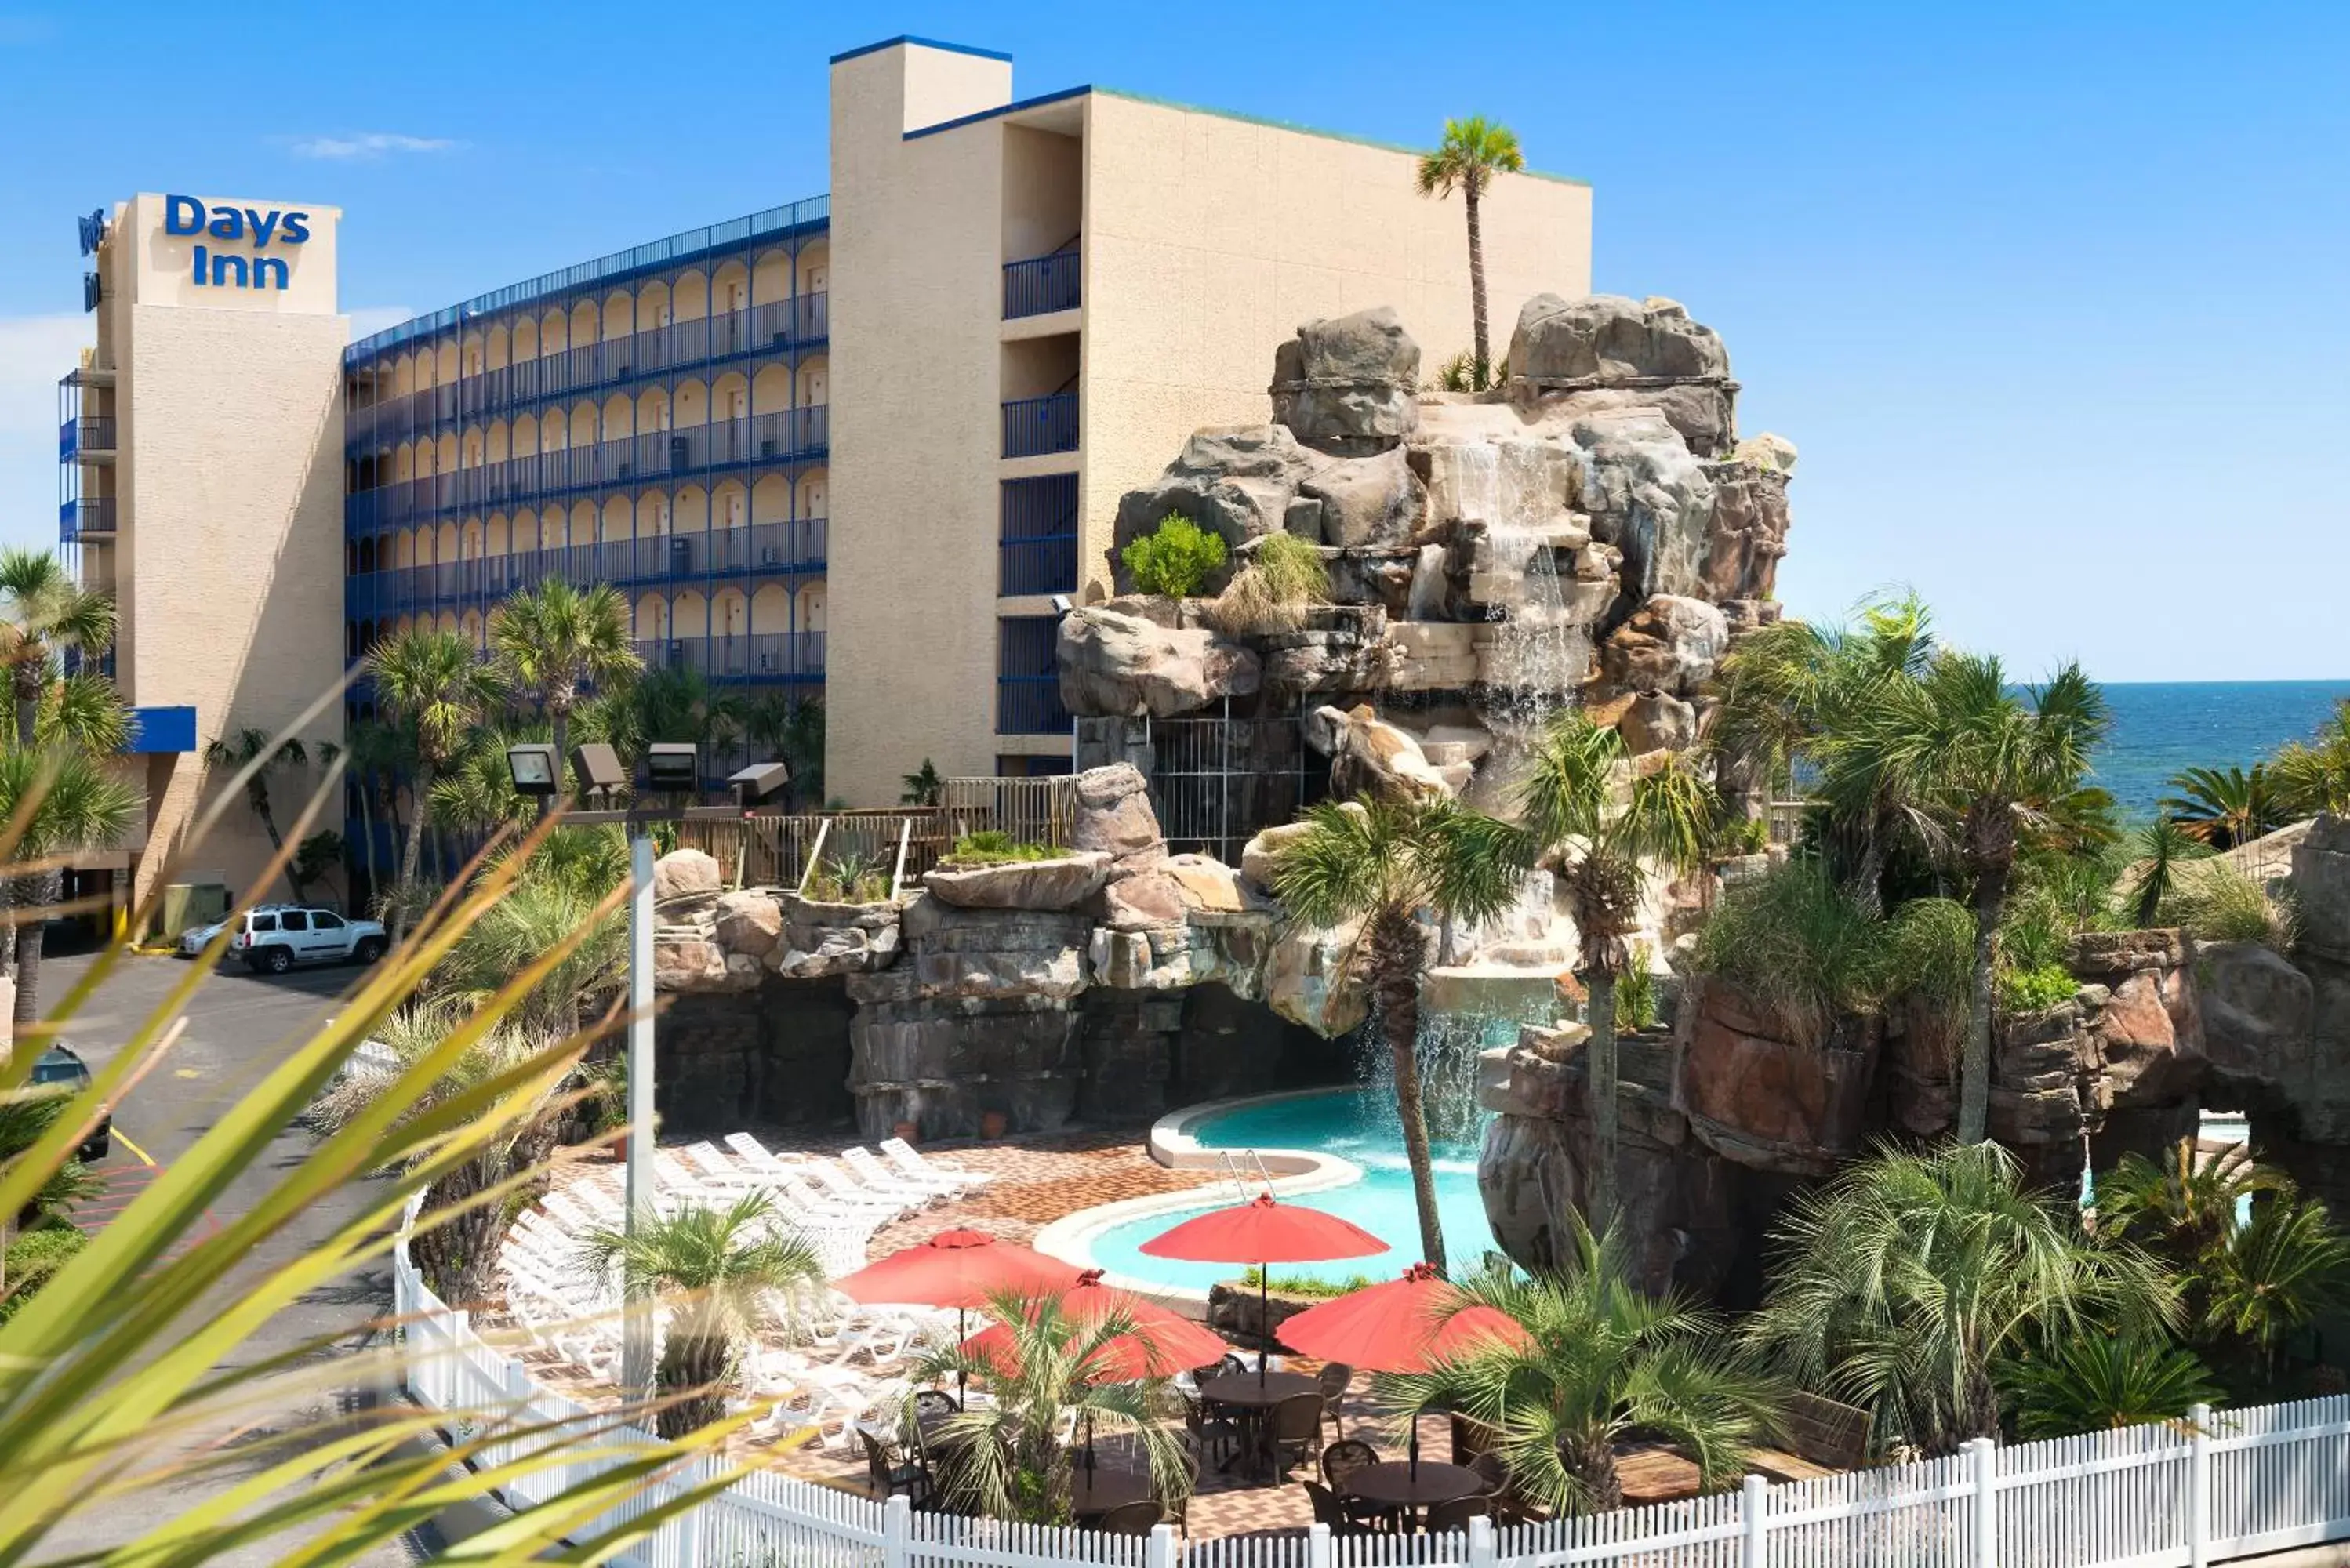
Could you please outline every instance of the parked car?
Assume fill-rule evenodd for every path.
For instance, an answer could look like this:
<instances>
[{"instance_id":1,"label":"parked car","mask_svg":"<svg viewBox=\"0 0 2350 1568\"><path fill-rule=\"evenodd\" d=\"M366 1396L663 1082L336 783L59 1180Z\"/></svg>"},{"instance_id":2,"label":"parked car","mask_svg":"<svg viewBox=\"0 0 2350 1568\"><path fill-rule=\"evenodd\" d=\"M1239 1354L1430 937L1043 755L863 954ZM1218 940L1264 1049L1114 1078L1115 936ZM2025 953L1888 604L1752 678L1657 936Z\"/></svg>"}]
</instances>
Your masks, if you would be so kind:
<instances>
[{"instance_id":1,"label":"parked car","mask_svg":"<svg viewBox=\"0 0 2350 1568\"><path fill-rule=\"evenodd\" d=\"M31 1075L34 1086L54 1086L77 1095L90 1088L92 1075L78 1054L66 1045L53 1044L36 1059ZM109 1108L78 1151L82 1161L88 1163L105 1158L110 1151L110 1112Z\"/></svg>"},{"instance_id":2,"label":"parked car","mask_svg":"<svg viewBox=\"0 0 2350 1568\"><path fill-rule=\"evenodd\" d=\"M234 916L190 928L182 933L179 942L178 952L181 957L194 958L224 929L238 918ZM279 904L261 904L254 907L248 913L274 913L300 906Z\"/></svg>"},{"instance_id":3,"label":"parked car","mask_svg":"<svg viewBox=\"0 0 2350 1568\"><path fill-rule=\"evenodd\" d=\"M248 911L229 944L231 953L240 957L255 972L283 973L298 963L372 962L389 949L389 937L381 924L368 920L348 920L336 912L321 909L281 906Z\"/></svg>"}]
</instances>

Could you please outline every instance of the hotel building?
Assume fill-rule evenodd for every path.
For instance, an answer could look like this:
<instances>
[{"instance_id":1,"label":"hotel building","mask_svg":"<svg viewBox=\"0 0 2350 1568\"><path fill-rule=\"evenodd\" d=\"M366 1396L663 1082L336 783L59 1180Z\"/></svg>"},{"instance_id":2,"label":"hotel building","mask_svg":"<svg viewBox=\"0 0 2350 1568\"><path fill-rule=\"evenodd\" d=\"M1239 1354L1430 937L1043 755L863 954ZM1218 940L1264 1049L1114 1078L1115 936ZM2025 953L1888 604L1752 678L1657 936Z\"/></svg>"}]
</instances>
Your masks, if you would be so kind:
<instances>
[{"instance_id":1,"label":"hotel building","mask_svg":"<svg viewBox=\"0 0 2350 1568\"><path fill-rule=\"evenodd\" d=\"M204 790L192 746L238 729L286 727L380 635L428 621L477 639L501 597L549 576L621 588L645 662L826 702L827 796L882 805L927 758L944 774L1066 771L1071 735L1052 669L1056 597L1087 603L1108 593L1107 540L1119 493L1156 474L1196 426L1264 421L1272 350L1303 321L1386 303L1434 357L1469 345L1471 306L1461 204L1417 195L1414 151L1087 86L1017 99L1006 55L899 37L831 60L830 192L542 275L351 343L336 298L333 208L141 194L93 223L98 350L65 384L63 538L123 608L114 670L147 723L149 832L133 858L140 892L180 844ZM1492 317L1503 332L1533 293L1589 290L1590 191L1580 182L1532 174L1498 181L1482 209ZM247 813L229 811L189 859L241 879L266 850ZM298 728L332 741L346 717L334 704Z\"/></svg>"}]
</instances>

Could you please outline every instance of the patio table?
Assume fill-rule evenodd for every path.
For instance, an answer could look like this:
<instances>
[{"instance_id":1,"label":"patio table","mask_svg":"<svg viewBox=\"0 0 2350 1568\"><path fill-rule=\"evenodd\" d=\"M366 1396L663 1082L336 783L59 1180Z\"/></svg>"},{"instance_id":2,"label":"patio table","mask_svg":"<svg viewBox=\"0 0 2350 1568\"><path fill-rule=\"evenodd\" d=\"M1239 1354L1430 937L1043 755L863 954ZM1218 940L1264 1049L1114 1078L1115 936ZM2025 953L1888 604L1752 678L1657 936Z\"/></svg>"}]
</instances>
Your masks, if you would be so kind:
<instances>
[{"instance_id":1,"label":"patio table","mask_svg":"<svg viewBox=\"0 0 2350 1568\"><path fill-rule=\"evenodd\" d=\"M1415 1467L1410 1460L1386 1461L1367 1466L1348 1475L1337 1490L1341 1496L1366 1503L1381 1511L1416 1517L1419 1510L1474 1495L1484 1486L1483 1479L1473 1469L1422 1459Z\"/></svg>"},{"instance_id":2,"label":"patio table","mask_svg":"<svg viewBox=\"0 0 2350 1568\"><path fill-rule=\"evenodd\" d=\"M1071 1505L1073 1515L1078 1518L1102 1515L1120 1506L1149 1500L1151 1493L1149 1477L1128 1469L1102 1467L1087 1471L1080 1462L1072 1478Z\"/></svg>"},{"instance_id":3,"label":"patio table","mask_svg":"<svg viewBox=\"0 0 2350 1568\"><path fill-rule=\"evenodd\" d=\"M1259 1373L1253 1371L1225 1374L1201 1381L1198 1395L1204 1403L1226 1407L1237 1412L1249 1431L1250 1439L1219 1468L1228 1470L1243 1454L1251 1457L1253 1463L1264 1459L1263 1426L1269 1411L1284 1400L1302 1395L1321 1395L1318 1380L1301 1374L1284 1372Z\"/></svg>"}]
</instances>

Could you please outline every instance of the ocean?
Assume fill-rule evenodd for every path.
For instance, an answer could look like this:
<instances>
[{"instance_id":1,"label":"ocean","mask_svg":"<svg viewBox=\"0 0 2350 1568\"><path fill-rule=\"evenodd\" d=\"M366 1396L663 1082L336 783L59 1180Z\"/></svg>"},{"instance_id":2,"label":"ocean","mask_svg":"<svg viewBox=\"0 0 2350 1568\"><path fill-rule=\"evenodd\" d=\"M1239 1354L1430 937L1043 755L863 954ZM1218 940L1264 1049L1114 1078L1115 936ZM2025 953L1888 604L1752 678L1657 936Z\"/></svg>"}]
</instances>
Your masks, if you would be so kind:
<instances>
[{"instance_id":1,"label":"ocean","mask_svg":"<svg viewBox=\"0 0 2350 1568\"><path fill-rule=\"evenodd\" d=\"M2285 741L2309 738L2329 717L2336 702L2350 695L2350 680L2106 684L2103 688L2112 712L2112 728L2095 762L2095 782L2112 793L2126 821L2151 818L2172 774L2190 766L2251 766Z\"/></svg>"}]
</instances>

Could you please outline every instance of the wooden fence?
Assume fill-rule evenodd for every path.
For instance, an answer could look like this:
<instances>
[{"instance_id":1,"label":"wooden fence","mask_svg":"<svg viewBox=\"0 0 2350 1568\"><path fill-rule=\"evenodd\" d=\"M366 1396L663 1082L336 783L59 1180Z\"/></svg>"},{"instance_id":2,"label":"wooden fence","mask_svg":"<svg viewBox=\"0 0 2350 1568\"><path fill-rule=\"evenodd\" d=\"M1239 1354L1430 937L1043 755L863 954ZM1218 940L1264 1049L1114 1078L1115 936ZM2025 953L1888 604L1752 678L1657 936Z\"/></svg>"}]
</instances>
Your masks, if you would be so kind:
<instances>
[{"instance_id":1,"label":"wooden fence","mask_svg":"<svg viewBox=\"0 0 2350 1568\"><path fill-rule=\"evenodd\" d=\"M797 888L821 839L823 859L832 868L871 867L887 878L894 869L902 832L907 848L904 876L910 883L935 866L963 834L990 830L1006 833L1016 842L1064 846L1069 844L1075 812L1075 785L1072 778L956 777L945 779L939 805L799 815L754 814L738 822L688 822L680 828L680 845L706 851L719 861L731 885Z\"/></svg>"}]
</instances>

